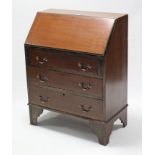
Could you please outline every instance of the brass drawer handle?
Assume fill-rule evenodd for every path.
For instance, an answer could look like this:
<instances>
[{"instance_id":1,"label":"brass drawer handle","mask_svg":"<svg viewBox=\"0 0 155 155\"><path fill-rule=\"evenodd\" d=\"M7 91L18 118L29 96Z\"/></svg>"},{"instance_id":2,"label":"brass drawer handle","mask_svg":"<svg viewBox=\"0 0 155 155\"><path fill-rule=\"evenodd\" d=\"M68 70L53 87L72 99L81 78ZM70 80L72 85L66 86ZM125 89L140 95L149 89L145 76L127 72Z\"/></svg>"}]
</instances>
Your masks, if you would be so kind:
<instances>
[{"instance_id":1,"label":"brass drawer handle","mask_svg":"<svg viewBox=\"0 0 155 155\"><path fill-rule=\"evenodd\" d=\"M85 107L84 105L80 105L81 110L84 112L88 112L93 109L92 108L91 106Z\"/></svg>"},{"instance_id":2,"label":"brass drawer handle","mask_svg":"<svg viewBox=\"0 0 155 155\"><path fill-rule=\"evenodd\" d=\"M46 57L42 58L41 58L38 56L36 56L36 60L37 60L39 64L43 64L49 61L48 60Z\"/></svg>"},{"instance_id":3,"label":"brass drawer handle","mask_svg":"<svg viewBox=\"0 0 155 155\"><path fill-rule=\"evenodd\" d=\"M88 90L92 88L92 84L91 83L87 83L81 82L77 85L81 88L82 88L83 92L84 91Z\"/></svg>"},{"instance_id":4,"label":"brass drawer handle","mask_svg":"<svg viewBox=\"0 0 155 155\"><path fill-rule=\"evenodd\" d=\"M49 98L50 97L45 97L40 95L39 98L40 98L40 102L44 104L44 103L48 102Z\"/></svg>"},{"instance_id":5,"label":"brass drawer handle","mask_svg":"<svg viewBox=\"0 0 155 155\"><path fill-rule=\"evenodd\" d=\"M45 76L40 74L36 76L37 78L37 80L38 78L41 83L44 83L49 79Z\"/></svg>"},{"instance_id":6,"label":"brass drawer handle","mask_svg":"<svg viewBox=\"0 0 155 155\"><path fill-rule=\"evenodd\" d=\"M85 72L86 71L92 68L93 67L89 64L84 64L80 62L79 61L78 66L81 70Z\"/></svg>"}]
</instances>

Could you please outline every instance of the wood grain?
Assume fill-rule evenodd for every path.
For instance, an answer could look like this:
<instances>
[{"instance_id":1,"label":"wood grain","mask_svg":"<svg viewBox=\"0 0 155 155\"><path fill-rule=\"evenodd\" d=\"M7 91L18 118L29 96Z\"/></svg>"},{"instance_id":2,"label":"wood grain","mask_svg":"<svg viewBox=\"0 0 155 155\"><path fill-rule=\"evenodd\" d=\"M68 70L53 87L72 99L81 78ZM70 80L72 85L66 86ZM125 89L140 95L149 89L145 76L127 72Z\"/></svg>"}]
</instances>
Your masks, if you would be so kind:
<instances>
[{"instance_id":1,"label":"wood grain","mask_svg":"<svg viewBox=\"0 0 155 155\"><path fill-rule=\"evenodd\" d=\"M86 95L91 97L98 98L102 99L102 89L103 91L102 84L102 79L93 78L79 75L74 74L70 74L63 72L55 71L39 68L31 67L27 67L27 72L29 83L35 83L41 86L55 87L60 89L64 89L68 91L71 91L76 94L82 95Z\"/></svg>"},{"instance_id":2,"label":"wood grain","mask_svg":"<svg viewBox=\"0 0 155 155\"><path fill-rule=\"evenodd\" d=\"M80 96L72 95L68 93L57 91L52 91L52 90L47 88L37 87L33 85L32 84L29 88L29 102L34 104L57 110L62 111L69 113L74 114L88 118L94 119L97 120L101 120L103 116L102 105L102 100L93 99Z\"/></svg>"},{"instance_id":3,"label":"wood grain","mask_svg":"<svg viewBox=\"0 0 155 155\"><path fill-rule=\"evenodd\" d=\"M45 10L47 11L38 12L25 43L25 48L27 79L28 92L30 116L30 123L36 125L37 123L37 119L44 109L53 110L58 112L65 113L90 120L90 126L97 135L100 144L107 145L109 141L110 136L114 122L119 118L123 124L124 128L127 124L127 80L128 30L128 15L122 14L106 13L62 10Z\"/></svg>"},{"instance_id":4,"label":"wood grain","mask_svg":"<svg viewBox=\"0 0 155 155\"><path fill-rule=\"evenodd\" d=\"M88 16L67 15L59 14L52 13L38 12L36 16L33 24L30 31L25 43L28 44L42 46L55 48L62 49L67 49L75 51L79 51L89 53L101 54L103 55L105 51L112 28L113 27L114 19L103 18Z\"/></svg>"},{"instance_id":5,"label":"wood grain","mask_svg":"<svg viewBox=\"0 0 155 155\"><path fill-rule=\"evenodd\" d=\"M128 27L127 29L128 21L128 16L124 16L116 21L107 50L107 51L104 58L104 73L105 77L104 80L105 87L104 91L106 103L106 120L110 119L114 114L127 104L127 41Z\"/></svg>"},{"instance_id":6,"label":"wood grain","mask_svg":"<svg viewBox=\"0 0 155 155\"><path fill-rule=\"evenodd\" d=\"M32 46L29 52L29 63L30 65L39 67L55 69L69 70L83 73L87 73L89 75L99 75L102 73L99 73L99 66L101 62L97 57L93 56L88 56L73 54L75 53L71 54L68 52L61 52L57 50L53 50L44 48L32 48ZM48 60L46 61L42 60L44 59ZM40 61L45 61L41 63ZM80 65L81 63L81 67ZM37 58L39 59L36 59Z\"/></svg>"}]
</instances>

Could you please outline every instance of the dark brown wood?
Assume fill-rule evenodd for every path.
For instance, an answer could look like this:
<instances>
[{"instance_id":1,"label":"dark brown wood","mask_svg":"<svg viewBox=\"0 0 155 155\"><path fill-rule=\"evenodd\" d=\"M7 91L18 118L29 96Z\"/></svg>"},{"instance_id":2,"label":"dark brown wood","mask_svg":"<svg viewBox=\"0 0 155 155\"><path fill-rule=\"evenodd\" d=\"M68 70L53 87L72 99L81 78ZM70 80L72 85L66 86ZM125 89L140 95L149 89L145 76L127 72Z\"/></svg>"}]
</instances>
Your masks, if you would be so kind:
<instances>
[{"instance_id":1,"label":"dark brown wood","mask_svg":"<svg viewBox=\"0 0 155 155\"><path fill-rule=\"evenodd\" d=\"M103 145L107 145L109 142L109 138L112 130L113 124L111 122L107 123L91 120L90 121L90 127L94 133L98 136L98 139L99 143Z\"/></svg>"},{"instance_id":2,"label":"dark brown wood","mask_svg":"<svg viewBox=\"0 0 155 155\"><path fill-rule=\"evenodd\" d=\"M41 86L45 86L52 87L61 88L72 92L75 93L86 95L88 96L102 99L102 92L103 88L102 83L102 79L100 79L84 76L62 72L49 70L41 68L32 67L28 66L27 69L28 81L31 83L35 83Z\"/></svg>"},{"instance_id":3,"label":"dark brown wood","mask_svg":"<svg viewBox=\"0 0 155 155\"><path fill-rule=\"evenodd\" d=\"M100 144L105 145L107 145L109 143L109 139L113 128L114 122L118 119L120 119L123 125L124 128L127 124L127 108L125 108L127 107L123 108L120 112L107 122L103 122L92 120L90 120L90 127L94 133L98 136L98 140Z\"/></svg>"},{"instance_id":4,"label":"dark brown wood","mask_svg":"<svg viewBox=\"0 0 155 155\"><path fill-rule=\"evenodd\" d=\"M121 122L123 125L123 127L126 127L127 125L127 108L126 108L119 114L119 118Z\"/></svg>"},{"instance_id":5,"label":"dark brown wood","mask_svg":"<svg viewBox=\"0 0 155 155\"><path fill-rule=\"evenodd\" d=\"M44 109L51 110L76 116L89 120L91 129L98 135L99 143L104 145L108 144L110 135L112 131L113 125L116 120L120 119L124 128L127 124L127 58L128 16L124 14L102 13L60 10L48 10L38 13L31 28L25 43L25 51L28 93L30 116L30 123L36 125L37 123L37 119Z\"/></svg>"},{"instance_id":6,"label":"dark brown wood","mask_svg":"<svg viewBox=\"0 0 155 155\"><path fill-rule=\"evenodd\" d=\"M47 88L39 87L32 85L33 86L29 87L29 102L34 104L57 110L62 111L69 113L74 114L88 118L94 119L97 120L101 120L103 116L102 106L103 106L102 102L103 102L102 100L89 98L71 94L62 90L58 90Z\"/></svg>"},{"instance_id":7,"label":"dark brown wood","mask_svg":"<svg viewBox=\"0 0 155 155\"><path fill-rule=\"evenodd\" d=\"M104 61L104 76L105 74L104 83L105 89L104 93L106 105L106 119L105 121L109 119L123 107L127 104L127 26L128 16L124 16L124 17L117 19L114 26L113 32L110 39L107 50L105 54Z\"/></svg>"},{"instance_id":8,"label":"dark brown wood","mask_svg":"<svg viewBox=\"0 0 155 155\"><path fill-rule=\"evenodd\" d=\"M88 57L79 55L71 54L69 53L67 54L63 52L59 52L55 50L51 50L43 48L31 48L30 51L29 55L30 65L35 66L47 68L60 69L70 70L74 70L78 72L84 72L89 74L98 75L99 67L100 62L99 61L96 57L92 56Z\"/></svg>"},{"instance_id":9,"label":"dark brown wood","mask_svg":"<svg viewBox=\"0 0 155 155\"><path fill-rule=\"evenodd\" d=\"M37 122L38 117L42 114L43 110L42 108L35 106L29 105L29 110L30 120L30 124L35 125L39 124Z\"/></svg>"}]
</instances>

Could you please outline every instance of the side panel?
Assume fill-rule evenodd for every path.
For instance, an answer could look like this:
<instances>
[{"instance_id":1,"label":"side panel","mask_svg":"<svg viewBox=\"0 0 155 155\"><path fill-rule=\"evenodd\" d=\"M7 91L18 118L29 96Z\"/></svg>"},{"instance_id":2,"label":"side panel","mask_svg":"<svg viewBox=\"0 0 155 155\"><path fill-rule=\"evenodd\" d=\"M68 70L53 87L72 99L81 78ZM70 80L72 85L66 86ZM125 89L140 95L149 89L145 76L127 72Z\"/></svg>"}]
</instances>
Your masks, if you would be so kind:
<instances>
[{"instance_id":1,"label":"side panel","mask_svg":"<svg viewBox=\"0 0 155 155\"><path fill-rule=\"evenodd\" d=\"M128 17L127 15L123 17L116 20L114 27L108 46L104 59L104 63L105 89L105 95L104 93L106 104L105 102L106 108L106 121L110 119L112 117L124 107L127 105L127 46L128 26Z\"/></svg>"}]
</instances>

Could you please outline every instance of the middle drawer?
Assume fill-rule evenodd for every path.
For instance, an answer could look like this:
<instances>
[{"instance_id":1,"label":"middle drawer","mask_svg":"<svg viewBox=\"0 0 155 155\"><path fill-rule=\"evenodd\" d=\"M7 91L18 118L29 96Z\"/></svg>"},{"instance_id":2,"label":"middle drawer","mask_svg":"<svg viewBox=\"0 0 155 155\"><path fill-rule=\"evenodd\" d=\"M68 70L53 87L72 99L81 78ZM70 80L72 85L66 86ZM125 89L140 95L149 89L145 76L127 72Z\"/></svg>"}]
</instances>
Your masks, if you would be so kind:
<instances>
[{"instance_id":1,"label":"middle drawer","mask_svg":"<svg viewBox=\"0 0 155 155\"><path fill-rule=\"evenodd\" d=\"M28 82L31 82L36 83L41 86L55 87L57 88L64 89L83 95L85 95L102 99L102 79L90 77L77 75L63 72L55 71L34 67L27 66L27 72Z\"/></svg>"}]
</instances>

